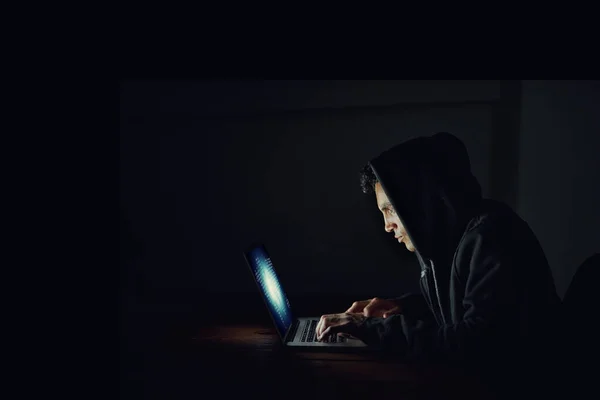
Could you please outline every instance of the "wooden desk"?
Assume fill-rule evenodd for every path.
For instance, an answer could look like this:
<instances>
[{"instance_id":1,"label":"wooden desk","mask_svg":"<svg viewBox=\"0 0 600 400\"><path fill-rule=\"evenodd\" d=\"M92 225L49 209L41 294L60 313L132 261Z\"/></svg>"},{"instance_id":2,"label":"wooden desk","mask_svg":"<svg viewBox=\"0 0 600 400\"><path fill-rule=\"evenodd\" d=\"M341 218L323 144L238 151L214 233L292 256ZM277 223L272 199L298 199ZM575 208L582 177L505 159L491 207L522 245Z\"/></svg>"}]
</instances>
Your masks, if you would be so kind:
<instances>
[{"instance_id":1,"label":"wooden desk","mask_svg":"<svg viewBox=\"0 0 600 400\"><path fill-rule=\"evenodd\" d=\"M267 324L236 324L230 323L201 328L183 344L172 351L184 356L186 360L202 368L195 378L198 386L219 392L225 396L232 396L238 393L252 394L262 398L302 398L313 399L330 398L371 399L436 398L459 395L463 398L486 398L481 392L473 389L473 382L465 386L465 377L456 371L418 368L376 353L352 354L300 351L284 347L272 327Z\"/></svg>"},{"instance_id":2,"label":"wooden desk","mask_svg":"<svg viewBox=\"0 0 600 400\"><path fill-rule=\"evenodd\" d=\"M266 399L333 399L385 399L444 398L479 399L492 398L474 386L474 381L456 371L430 367L418 368L376 353L354 354L310 352L287 349L281 343L263 308L256 314L239 313L235 318L208 319L198 316L196 324L181 325L178 319L156 323L157 317L150 313L146 316L148 323L144 326L138 323L139 333L128 343L124 344L126 371L122 371L124 398L165 399L214 399L247 397ZM142 332L157 332L158 326L162 327L159 334L155 334L144 343L140 338L151 337Z\"/></svg>"}]
</instances>

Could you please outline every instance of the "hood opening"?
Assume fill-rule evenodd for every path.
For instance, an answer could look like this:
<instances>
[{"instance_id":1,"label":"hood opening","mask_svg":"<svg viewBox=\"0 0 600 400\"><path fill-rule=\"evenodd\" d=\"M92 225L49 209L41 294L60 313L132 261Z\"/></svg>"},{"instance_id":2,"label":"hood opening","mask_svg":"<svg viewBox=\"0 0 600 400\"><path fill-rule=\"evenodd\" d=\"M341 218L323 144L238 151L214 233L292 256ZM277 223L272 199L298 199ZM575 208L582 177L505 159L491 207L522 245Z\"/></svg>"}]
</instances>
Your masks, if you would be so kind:
<instances>
[{"instance_id":1,"label":"hood opening","mask_svg":"<svg viewBox=\"0 0 600 400\"><path fill-rule=\"evenodd\" d=\"M396 211L415 247L416 251L422 258L442 260L453 253L468 221L482 201L481 188L477 180L471 171L470 161L466 147L457 137L445 132L431 136L412 139L393 147L379 155L368 163Z\"/></svg>"}]
</instances>

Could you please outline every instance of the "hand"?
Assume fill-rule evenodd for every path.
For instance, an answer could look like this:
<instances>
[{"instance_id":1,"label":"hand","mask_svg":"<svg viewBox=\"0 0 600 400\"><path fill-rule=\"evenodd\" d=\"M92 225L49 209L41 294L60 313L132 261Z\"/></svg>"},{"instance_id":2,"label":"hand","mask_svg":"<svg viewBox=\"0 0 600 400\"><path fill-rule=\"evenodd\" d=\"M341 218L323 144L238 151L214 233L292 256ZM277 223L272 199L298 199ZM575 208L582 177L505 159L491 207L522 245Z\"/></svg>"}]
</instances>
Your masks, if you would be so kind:
<instances>
[{"instance_id":1,"label":"hand","mask_svg":"<svg viewBox=\"0 0 600 400\"><path fill-rule=\"evenodd\" d=\"M344 313L340 314L322 315L316 329L317 340L320 341L329 336L335 334L347 334L355 336L357 333L359 324L367 318L363 314L359 313L349 314L351 313Z\"/></svg>"},{"instance_id":2,"label":"hand","mask_svg":"<svg viewBox=\"0 0 600 400\"><path fill-rule=\"evenodd\" d=\"M382 299L376 297L372 299L354 302L350 308L345 313L362 313L366 317L381 317L386 318L389 316L396 314L401 314L400 306L395 301Z\"/></svg>"}]
</instances>

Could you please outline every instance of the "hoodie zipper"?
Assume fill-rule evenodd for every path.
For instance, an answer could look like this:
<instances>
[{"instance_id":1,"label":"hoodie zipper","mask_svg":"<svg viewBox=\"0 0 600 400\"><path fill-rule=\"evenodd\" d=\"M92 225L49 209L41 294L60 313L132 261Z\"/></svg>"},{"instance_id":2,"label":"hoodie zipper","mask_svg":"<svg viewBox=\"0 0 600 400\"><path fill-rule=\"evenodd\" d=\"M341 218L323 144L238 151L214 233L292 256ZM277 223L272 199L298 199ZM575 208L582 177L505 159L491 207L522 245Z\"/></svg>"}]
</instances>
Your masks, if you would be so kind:
<instances>
[{"instance_id":1,"label":"hoodie zipper","mask_svg":"<svg viewBox=\"0 0 600 400\"><path fill-rule=\"evenodd\" d=\"M443 323L446 324L446 322L445 318L441 304L441 301L438 288L437 281L435 275L434 264L432 260L430 260L431 266L431 273L433 278L436 296L437 298L439 310L441 317Z\"/></svg>"},{"instance_id":2,"label":"hoodie zipper","mask_svg":"<svg viewBox=\"0 0 600 400\"><path fill-rule=\"evenodd\" d=\"M438 324L445 324L445 318L442 311L439 293L436 280L432 268L428 264L421 270L421 277L424 289L426 290L427 299L429 303L435 318ZM432 295L433 291L435 294L435 301ZM433 267L433 263L429 260L429 261ZM432 283L432 279L433 281L433 286Z\"/></svg>"}]
</instances>

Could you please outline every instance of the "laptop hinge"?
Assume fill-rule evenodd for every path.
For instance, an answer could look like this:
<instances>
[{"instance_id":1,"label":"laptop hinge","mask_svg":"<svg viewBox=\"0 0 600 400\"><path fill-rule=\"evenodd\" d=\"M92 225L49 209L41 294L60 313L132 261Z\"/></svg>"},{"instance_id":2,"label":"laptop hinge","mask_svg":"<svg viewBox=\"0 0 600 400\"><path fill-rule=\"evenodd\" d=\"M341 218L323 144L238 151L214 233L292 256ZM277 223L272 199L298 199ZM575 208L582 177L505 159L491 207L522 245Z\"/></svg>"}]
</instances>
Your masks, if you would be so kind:
<instances>
[{"instance_id":1,"label":"laptop hinge","mask_svg":"<svg viewBox=\"0 0 600 400\"><path fill-rule=\"evenodd\" d=\"M284 343L288 343L288 342L293 340L296 334L297 329L299 324L299 320L297 319L296 319L287 331L284 338Z\"/></svg>"}]
</instances>

